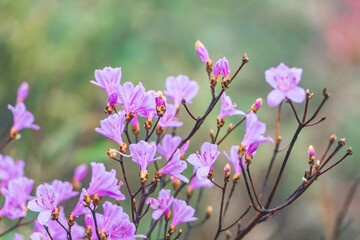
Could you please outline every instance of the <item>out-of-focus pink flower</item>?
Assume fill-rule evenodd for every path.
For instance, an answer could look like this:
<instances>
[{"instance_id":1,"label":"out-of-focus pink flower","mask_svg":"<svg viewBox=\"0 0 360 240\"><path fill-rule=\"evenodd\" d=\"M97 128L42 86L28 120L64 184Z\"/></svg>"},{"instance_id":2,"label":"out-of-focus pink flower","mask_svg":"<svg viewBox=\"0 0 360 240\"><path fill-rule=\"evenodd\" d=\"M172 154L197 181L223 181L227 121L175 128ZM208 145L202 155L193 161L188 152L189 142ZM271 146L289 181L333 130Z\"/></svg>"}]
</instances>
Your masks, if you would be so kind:
<instances>
[{"instance_id":1,"label":"out-of-focus pink flower","mask_svg":"<svg viewBox=\"0 0 360 240\"><path fill-rule=\"evenodd\" d=\"M27 209L26 204L32 189L34 181L25 177L20 177L9 181L8 188L2 188L1 191L5 198L5 202L3 206L0 211L0 217L5 216L11 219L24 218L27 214Z\"/></svg>"},{"instance_id":2,"label":"out-of-focus pink flower","mask_svg":"<svg viewBox=\"0 0 360 240\"><path fill-rule=\"evenodd\" d=\"M75 169L73 177L72 182L73 187L77 189L78 191L81 182L86 176L88 172L88 168L86 164L81 164Z\"/></svg>"},{"instance_id":3,"label":"out-of-focus pink flower","mask_svg":"<svg viewBox=\"0 0 360 240\"><path fill-rule=\"evenodd\" d=\"M185 201L183 200L174 199L173 204L173 219L171 225L173 227L175 227L181 223L186 222L190 222L198 220L196 219L198 218L194 217L195 211L192 207L187 205Z\"/></svg>"},{"instance_id":4,"label":"out-of-focus pink flower","mask_svg":"<svg viewBox=\"0 0 360 240\"><path fill-rule=\"evenodd\" d=\"M113 114L109 116L105 119L100 121L101 128L96 128L95 131L106 137L111 139L116 142L120 147L123 142L121 136L124 130L125 115L124 111L120 111L116 114Z\"/></svg>"},{"instance_id":5,"label":"out-of-focus pink flower","mask_svg":"<svg viewBox=\"0 0 360 240\"><path fill-rule=\"evenodd\" d=\"M21 102L19 102L14 107L10 105L8 105L8 109L12 111L13 117L13 125L10 132L11 137L15 139L18 137L18 132L23 129L26 128L31 128L35 130L39 130L41 128L37 125L32 123L35 121L33 114L28 111L27 110L25 104Z\"/></svg>"},{"instance_id":6,"label":"out-of-focus pink flower","mask_svg":"<svg viewBox=\"0 0 360 240\"><path fill-rule=\"evenodd\" d=\"M275 68L273 67L265 71L265 80L270 86L274 88L267 96L267 102L270 107L278 106L285 98L287 98L296 103L302 103L305 99L305 92L303 88L297 86L301 80L302 70L301 68L290 68L283 63L281 63Z\"/></svg>"},{"instance_id":7,"label":"out-of-focus pink flower","mask_svg":"<svg viewBox=\"0 0 360 240\"><path fill-rule=\"evenodd\" d=\"M166 79L166 91L164 91L165 96L172 100L176 107L179 107L182 103L182 99L185 98L186 104L190 104L192 103L192 99L196 96L199 90L199 87L196 81L190 80L188 76L184 75L180 75L176 77L171 76Z\"/></svg>"},{"instance_id":8,"label":"out-of-focus pink flower","mask_svg":"<svg viewBox=\"0 0 360 240\"><path fill-rule=\"evenodd\" d=\"M144 117L150 112L154 112L156 115L155 97L156 93L154 91L150 91L146 92L141 82L136 86L134 87L133 83L129 82L125 82L122 87L121 85L118 90L119 94L118 103L122 105L126 114L131 114L135 116L137 114Z\"/></svg>"},{"instance_id":9,"label":"out-of-focus pink flower","mask_svg":"<svg viewBox=\"0 0 360 240\"><path fill-rule=\"evenodd\" d=\"M1 179L0 190L1 188L5 188L8 186L8 182L13 179L15 179L24 175L24 170L25 162L21 160L15 161L9 156L0 154L0 181Z\"/></svg>"},{"instance_id":10,"label":"out-of-focus pink flower","mask_svg":"<svg viewBox=\"0 0 360 240\"><path fill-rule=\"evenodd\" d=\"M155 159L156 151L156 145L153 143L149 143L142 140L139 143L130 145L129 149L132 156L132 160L136 163L140 165L141 171L142 172L146 172L149 164L157 160L161 159L161 157L156 157Z\"/></svg>"},{"instance_id":11,"label":"out-of-focus pink flower","mask_svg":"<svg viewBox=\"0 0 360 240\"><path fill-rule=\"evenodd\" d=\"M146 200L146 204L149 204L151 200L151 204L150 207L154 210L152 214L152 218L155 220L159 219L163 214L169 214L170 210L170 207L175 197L171 196L171 190L167 189L163 189L161 190L160 190L158 198L149 198Z\"/></svg>"},{"instance_id":12,"label":"out-of-focus pink flower","mask_svg":"<svg viewBox=\"0 0 360 240\"><path fill-rule=\"evenodd\" d=\"M217 146L216 144L212 144L208 142L204 142L201 147L201 153L200 155L197 151L196 154L192 154L188 157L187 161L195 167L197 168L196 173L197 177L201 180L205 180L208 176L209 172L213 170L213 165L216 160L220 154L221 153L217 150Z\"/></svg>"},{"instance_id":13,"label":"out-of-focus pink flower","mask_svg":"<svg viewBox=\"0 0 360 240\"><path fill-rule=\"evenodd\" d=\"M225 119L225 117L242 114L240 115L245 115L245 113L239 110L236 110L237 105L235 104L237 103L232 103L232 101L230 97L225 94L227 93L224 92L221 97L221 107L220 112L218 116L219 119Z\"/></svg>"},{"instance_id":14,"label":"out-of-focus pink flower","mask_svg":"<svg viewBox=\"0 0 360 240\"><path fill-rule=\"evenodd\" d=\"M172 154L178 146L182 140L180 136L171 136L170 134L166 134L163 138L161 144L158 144L157 147L157 151L164 156L167 161L168 161ZM180 149L181 154L184 156L189 146L189 142L186 142Z\"/></svg>"},{"instance_id":15,"label":"out-of-focus pink flower","mask_svg":"<svg viewBox=\"0 0 360 240\"><path fill-rule=\"evenodd\" d=\"M195 49L199 58L200 58L200 60L206 64L210 61L212 60L210 58L207 50L203 44L203 43L198 40L195 45Z\"/></svg>"},{"instance_id":16,"label":"out-of-focus pink flower","mask_svg":"<svg viewBox=\"0 0 360 240\"><path fill-rule=\"evenodd\" d=\"M29 86L27 82L23 82L18 89L17 94L17 98L16 102L18 103L20 102L24 102L24 101L26 98L29 92Z\"/></svg>"},{"instance_id":17,"label":"out-of-focus pink flower","mask_svg":"<svg viewBox=\"0 0 360 240\"><path fill-rule=\"evenodd\" d=\"M185 176L181 174L187 167L187 165L186 161L182 160L180 160L181 157L181 153L179 149L177 149L177 150L174 154L171 160L168 161L164 167L159 170L160 173L163 174L167 174L171 176L175 177L187 183L189 182L189 179L185 177Z\"/></svg>"},{"instance_id":18,"label":"out-of-focus pink flower","mask_svg":"<svg viewBox=\"0 0 360 240\"><path fill-rule=\"evenodd\" d=\"M315 158L315 153L316 155L314 147L311 145L310 145L308 150L309 158Z\"/></svg>"},{"instance_id":19,"label":"out-of-focus pink flower","mask_svg":"<svg viewBox=\"0 0 360 240\"><path fill-rule=\"evenodd\" d=\"M162 127L166 128L167 127L179 127L183 125L183 123L177 120L178 117L177 112L177 108L172 104L167 104L167 108L165 114L160 119L158 123L159 126Z\"/></svg>"},{"instance_id":20,"label":"out-of-focus pink flower","mask_svg":"<svg viewBox=\"0 0 360 240\"><path fill-rule=\"evenodd\" d=\"M24 240L24 239L23 235L16 233L15 232L13 240Z\"/></svg>"},{"instance_id":21,"label":"out-of-focus pink flower","mask_svg":"<svg viewBox=\"0 0 360 240\"><path fill-rule=\"evenodd\" d=\"M123 183L118 184L118 180L116 177L116 170L114 169L110 170L112 171L107 172L103 163L97 163L93 162L91 163L92 171L92 175L89 187L87 190L87 194L91 196L95 195L96 193L98 197L106 196L114 198L118 200L125 200L125 196L120 192L120 188L122 184Z\"/></svg>"}]
</instances>

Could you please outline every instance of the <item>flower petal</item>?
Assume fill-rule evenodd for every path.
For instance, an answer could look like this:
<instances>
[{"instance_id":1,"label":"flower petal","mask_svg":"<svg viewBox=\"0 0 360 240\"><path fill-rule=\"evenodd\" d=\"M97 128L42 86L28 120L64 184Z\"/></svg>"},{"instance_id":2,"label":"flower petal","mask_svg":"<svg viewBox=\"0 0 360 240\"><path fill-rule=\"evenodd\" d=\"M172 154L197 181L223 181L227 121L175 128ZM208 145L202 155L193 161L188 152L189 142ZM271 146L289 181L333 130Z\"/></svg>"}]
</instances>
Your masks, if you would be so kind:
<instances>
[{"instance_id":1,"label":"flower petal","mask_svg":"<svg viewBox=\"0 0 360 240\"><path fill-rule=\"evenodd\" d=\"M286 92L286 97L292 101L296 103L302 103L305 99L306 93L305 95L305 90L302 88L297 86Z\"/></svg>"},{"instance_id":2,"label":"flower petal","mask_svg":"<svg viewBox=\"0 0 360 240\"><path fill-rule=\"evenodd\" d=\"M267 102L270 107L274 107L280 104L285 98L285 94L281 91L277 89L273 89L268 95L267 98Z\"/></svg>"}]
</instances>

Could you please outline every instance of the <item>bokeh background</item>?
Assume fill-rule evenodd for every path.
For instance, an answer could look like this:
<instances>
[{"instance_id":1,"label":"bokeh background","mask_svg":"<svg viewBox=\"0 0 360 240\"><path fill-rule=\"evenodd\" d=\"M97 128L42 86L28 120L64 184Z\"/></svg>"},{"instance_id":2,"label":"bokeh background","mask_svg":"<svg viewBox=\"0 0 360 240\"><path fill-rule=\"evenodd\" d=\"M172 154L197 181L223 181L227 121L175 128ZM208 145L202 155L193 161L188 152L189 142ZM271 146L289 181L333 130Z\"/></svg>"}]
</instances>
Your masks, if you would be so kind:
<instances>
[{"instance_id":1,"label":"bokeh background","mask_svg":"<svg viewBox=\"0 0 360 240\"><path fill-rule=\"evenodd\" d=\"M70 180L77 164L103 161L108 167L120 170L117 164L110 162L106 154L107 148L115 146L111 141L93 131L105 117L103 110L107 100L103 91L88 82L94 78L94 70L107 66L122 67L122 81L142 82L146 89L165 89L165 77L185 74L197 81L201 88L191 108L194 113L202 114L210 98L206 73L194 50L195 41L200 39L207 47L214 62L225 55L230 63L230 68L233 73L240 63L243 53L248 53L250 61L237 77L227 92L240 109L247 111L257 97L265 98L271 89L264 79L264 70L283 62L290 66L302 67L304 71L300 85L311 90L315 95L310 105L310 111L314 109L320 101L322 88L326 87L332 96L321 113L328 119L321 125L304 130L298 141L278 190L275 200L278 204L299 185L307 164L307 148L312 143L319 155L324 151L330 135L336 133L338 137L346 137L347 146L352 145L355 154L338 167L321 178L301 199L269 221L258 226L248 235L247 239L329 239L334 219L341 208L347 192L355 178L359 176L359 166L358 155L360 139L360 93L359 71L360 55L360 1L353 0L288 1L284 0L252 1L162 1L72 1L68 0L24 1L1 0L0 8L0 142L5 141L12 122L11 112L7 108L7 104L14 104L18 87L24 80L30 84L30 93L26 103L28 109L34 113L36 121L41 127L41 131L23 130L21 139L10 145L3 153L26 161L26 175L34 179L37 184L55 179ZM202 227L192 231L191 239L210 239L214 236L220 193L217 188L205 191L199 214L201 219L208 204L215 208L214 218ZM357 193L345 221L346 227L340 239L360 239L357 235L360 228L360 194ZM269 161L273 146L269 144L262 144L252 165L256 186L260 189ZM238 187L225 223L229 223L244 210L250 202L241 181ZM188 155L200 148L200 143L209 140L208 130L216 128L217 108L204 124L194 139ZM288 106L284 105L280 133L283 138L283 145L289 142L297 124ZM274 136L276 109L269 108L265 102L258 114L260 119L267 123L269 135ZM244 128L239 128L221 147L221 151L230 149L231 145L240 143ZM137 185L138 167L130 161L127 166L133 185ZM193 125L181 111L180 116L186 125L178 132L183 138ZM223 155L217 163L217 169L221 172L226 161ZM0 223L0 229L4 230L10 223L4 218ZM145 233L150 219L146 219L139 232ZM31 233L31 228L23 227L17 231L26 234ZM226 125L239 120L238 116L226 120ZM279 155L276 164L277 169L283 155ZM303 106L299 105L297 109L302 112Z\"/></svg>"}]
</instances>

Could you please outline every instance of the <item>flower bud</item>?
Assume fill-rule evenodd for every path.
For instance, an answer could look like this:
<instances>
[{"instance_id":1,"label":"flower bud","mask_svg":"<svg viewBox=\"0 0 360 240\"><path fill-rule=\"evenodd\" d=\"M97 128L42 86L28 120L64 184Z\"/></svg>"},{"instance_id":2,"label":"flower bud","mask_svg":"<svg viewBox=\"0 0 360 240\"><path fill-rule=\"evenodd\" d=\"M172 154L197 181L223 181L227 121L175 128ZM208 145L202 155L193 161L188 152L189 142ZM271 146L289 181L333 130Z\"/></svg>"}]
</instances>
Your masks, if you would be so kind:
<instances>
[{"instance_id":1,"label":"flower bud","mask_svg":"<svg viewBox=\"0 0 360 240\"><path fill-rule=\"evenodd\" d=\"M102 198L97 195L99 194L95 194L92 196L92 200L95 207L99 205L101 201Z\"/></svg>"},{"instance_id":2,"label":"flower bud","mask_svg":"<svg viewBox=\"0 0 360 240\"><path fill-rule=\"evenodd\" d=\"M117 151L114 149L108 148L107 154L109 157L110 158L115 158L117 154Z\"/></svg>"},{"instance_id":3,"label":"flower bud","mask_svg":"<svg viewBox=\"0 0 360 240\"><path fill-rule=\"evenodd\" d=\"M311 99L313 97L313 93L310 93L309 89L307 89L306 92L306 97L307 99Z\"/></svg>"},{"instance_id":4,"label":"flower bud","mask_svg":"<svg viewBox=\"0 0 360 240\"><path fill-rule=\"evenodd\" d=\"M315 164L315 169L318 170L320 169L320 160L317 160Z\"/></svg>"},{"instance_id":5,"label":"flower bud","mask_svg":"<svg viewBox=\"0 0 360 240\"><path fill-rule=\"evenodd\" d=\"M210 170L207 177L209 180L213 179L214 175L214 171L212 170Z\"/></svg>"},{"instance_id":6,"label":"flower bud","mask_svg":"<svg viewBox=\"0 0 360 240\"><path fill-rule=\"evenodd\" d=\"M131 113L126 113L125 116L126 122L128 123L136 116L134 114L130 112Z\"/></svg>"},{"instance_id":7,"label":"flower bud","mask_svg":"<svg viewBox=\"0 0 360 240\"><path fill-rule=\"evenodd\" d=\"M162 176L161 172L159 171L161 170L158 170L155 175L155 179L160 179Z\"/></svg>"},{"instance_id":8,"label":"flower bud","mask_svg":"<svg viewBox=\"0 0 360 240\"><path fill-rule=\"evenodd\" d=\"M227 163L224 168L224 182L228 182L230 181L231 171L230 165Z\"/></svg>"},{"instance_id":9,"label":"flower bud","mask_svg":"<svg viewBox=\"0 0 360 240\"><path fill-rule=\"evenodd\" d=\"M353 154L352 147L349 147L347 150L347 155L352 155Z\"/></svg>"},{"instance_id":10,"label":"flower bud","mask_svg":"<svg viewBox=\"0 0 360 240\"><path fill-rule=\"evenodd\" d=\"M153 124L153 122L152 118L148 118L145 120L144 127L146 131L149 131L150 130Z\"/></svg>"},{"instance_id":11,"label":"flower bud","mask_svg":"<svg viewBox=\"0 0 360 240\"><path fill-rule=\"evenodd\" d=\"M249 59L246 53L245 52L242 59L243 63L248 63L249 61Z\"/></svg>"},{"instance_id":12,"label":"flower bud","mask_svg":"<svg viewBox=\"0 0 360 240\"><path fill-rule=\"evenodd\" d=\"M308 150L309 158L309 163L310 167L314 167L313 166L315 163L315 151L312 145L310 145Z\"/></svg>"},{"instance_id":13,"label":"flower bud","mask_svg":"<svg viewBox=\"0 0 360 240\"><path fill-rule=\"evenodd\" d=\"M211 128L209 134L212 141L214 141L215 138L214 133L212 129Z\"/></svg>"},{"instance_id":14,"label":"flower bud","mask_svg":"<svg viewBox=\"0 0 360 240\"><path fill-rule=\"evenodd\" d=\"M156 108L158 116L161 117L165 114L166 110L166 106L165 99L163 96L162 92L160 91L158 91L155 98Z\"/></svg>"},{"instance_id":15,"label":"flower bud","mask_svg":"<svg viewBox=\"0 0 360 240\"><path fill-rule=\"evenodd\" d=\"M262 98L258 98L251 107L251 110L249 110L253 112L256 113L261 106L263 101L263 100Z\"/></svg>"},{"instance_id":16,"label":"flower bud","mask_svg":"<svg viewBox=\"0 0 360 240\"><path fill-rule=\"evenodd\" d=\"M29 90L29 86L27 82L23 82L18 89L17 93L17 97L16 101L17 103L21 102L25 102L24 101L26 98L28 94Z\"/></svg>"},{"instance_id":17,"label":"flower bud","mask_svg":"<svg viewBox=\"0 0 360 240\"><path fill-rule=\"evenodd\" d=\"M126 153L127 149L127 145L124 141L123 143L121 143L119 147L119 151L124 154Z\"/></svg>"},{"instance_id":18,"label":"flower bud","mask_svg":"<svg viewBox=\"0 0 360 240\"><path fill-rule=\"evenodd\" d=\"M88 170L88 169L86 164L81 164L75 169L74 174L72 181L73 188L76 190L78 190L80 189L81 181L86 177Z\"/></svg>"},{"instance_id":19,"label":"flower bud","mask_svg":"<svg viewBox=\"0 0 360 240\"><path fill-rule=\"evenodd\" d=\"M219 128L223 127L224 123L225 123L225 119L220 119L218 116L217 119L217 127Z\"/></svg>"},{"instance_id":20,"label":"flower bud","mask_svg":"<svg viewBox=\"0 0 360 240\"><path fill-rule=\"evenodd\" d=\"M68 226L73 226L75 224L75 220L73 216L71 214L68 219Z\"/></svg>"},{"instance_id":21,"label":"flower bud","mask_svg":"<svg viewBox=\"0 0 360 240\"><path fill-rule=\"evenodd\" d=\"M213 207L209 205L210 206L207 206L206 210L205 219L210 219L213 214Z\"/></svg>"},{"instance_id":22,"label":"flower bud","mask_svg":"<svg viewBox=\"0 0 360 240\"><path fill-rule=\"evenodd\" d=\"M340 138L338 142L339 145L344 146L345 144L345 138Z\"/></svg>"},{"instance_id":23,"label":"flower bud","mask_svg":"<svg viewBox=\"0 0 360 240\"><path fill-rule=\"evenodd\" d=\"M250 165L253 159L253 156L246 153L245 154L245 161L248 167Z\"/></svg>"},{"instance_id":24,"label":"flower bud","mask_svg":"<svg viewBox=\"0 0 360 240\"><path fill-rule=\"evenodd\" d=\"M144 170L146 171L140 171L139 176L140 179L142 183L146 182L148 178L148 170Z\"/></svg>"},{"instance_id":25,"label":"flower bud","mask_svg":"<svg viewBox=\"0 0 360 240\"><path fill-rule=\"evenodd\" d=\"M211 73L212 71L212 62L210 58L207 50L203 44L198 40L195 45L195 49L200 60L206 64L206 69L208 73Z\"/></svg>"},{"instance_id":26,"label":"flower bud","mask_svg":"<svg viewBox=\"0 0 360 240\"><path fill-rule=\"evenodd\" d=\"M51 220L57 220L59 216L60 209L56 206L55 205L54 209L51 214Z\"/></svg>"},{"instance_id":27,"label":"flower bud","mask_svg":"<svg viewBox=\"0 0 360 240\"><path fill-rule=\"evenodd\" d=\"M222 82L221 83L223 91L224 90L228 89L230 85L230 78L222 78Z\"/></svg>"},{"instance_id":28,"label":"flower bud","mask_svg":"<svg viewBox=\"0 0 360 240\"><path fill-rule=\"evenodd\" d=\"M234 174L232 179L233 181L233 183L237 183L239 180L241 175L239 174Z\"/></svg>"},{"instance_id":29,"label":"flower bud","mask_svg":"<svg viewBox=\"0 0 360 240\"><path fill-rule=\"evenodd\" d=\"M329 140L330 144L331 144L335 142L337 138L335 134L331 135L331 136Z\"/></svg>"}]
</instances>

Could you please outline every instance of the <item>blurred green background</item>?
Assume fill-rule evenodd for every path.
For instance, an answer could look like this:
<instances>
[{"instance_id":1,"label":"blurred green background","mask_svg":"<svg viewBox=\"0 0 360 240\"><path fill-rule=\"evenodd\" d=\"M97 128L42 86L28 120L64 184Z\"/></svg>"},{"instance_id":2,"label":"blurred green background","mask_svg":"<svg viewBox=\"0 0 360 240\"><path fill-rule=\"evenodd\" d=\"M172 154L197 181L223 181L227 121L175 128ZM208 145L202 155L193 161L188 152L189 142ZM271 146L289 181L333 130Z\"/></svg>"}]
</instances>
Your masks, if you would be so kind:
<instances>
[{"instance_id":1,"label":"blurred green background","mask_svg":"<svg viewBox=\"0 0 360 240\"><path fill-rule=\"evenodd\" d=\"M264 79L264 70L283 62L290 66L301 67L304 71L300 85L311 90L315 95L310 105L310 111L316 108L321 99L321 88L325 87L333 95L321 113L328 117L322 125L307 129L301 134L286 170L275 200L279 203L299 185L307 164L307 146L313 144L319 156L324 150L330 135L336 133L338 137L346 137L347 146L352 145L355 154L335 169L324 176L298 201L271 220L258 226L249 234L248 239L296 239L328 237L335 217L341 207L348 189L359 171L360 163L356 160L359 147L360 94L359 70L360 56L360 32L356 15L360 15L360 6L356 5L356 1L287 1L283 0L253 1L165 1L72 1L68 0L20 1L2 0L0 6L0 143L6 140L12 121L12 116L6 105L15 103L17 87L25 80L30 84L30 93L26 102L27 108L34 113L36 121L41 127L40 131L25 130L21 132L22 138L5 149L4 153L26 161L26 175L35 179L36 185L54 179L71 180L74 167L81 163L104 161L108 167L120 170L117 164L109 161L106 154L107 148L116 146L111 141L93 131L105 117L103 111L107 98L102 90L88 82L94 78L94 70L107 66L122 67L122 81L142 82L146 89L164 90L166 77L184 74L199 83L200 91L190 108L195 113L202 114L210 98L206 73L194 50L195 41L200 40L205 44L214 62L225 55L230 63L231 72L235 72L241 61L244 52L251 58L227 92L242 111L247 111L256 98L261 97L265 100L270 88ZM191 239L205 239L212 238L217 220L218 202L213 200L220 196L219 190L214 188L205 192L200 211L201 219L206 205L213 205L215 210L214 218L199 229L192 231ZM273 145L264 143L259 149L252 166L256 185L260 188L268 165ZM360 198L358 193L351 205L347 220L351 221L343 235L343 239L355 239L360 228ZM225 223L229 223L238 216L250 202L241 181ZM209 140L208 131L216 128L217 108L204 124L194 140L188 154L198 150L201 142ZM280 134L283 138L283 145L289 142L297 124L288 106L284 106ZM268 124L267 134L274 136L276 109L269 108L265 102L258 114L260 119ZM233 144L239 144L244 130L240 128L219 148L228 151ZM192 121L186 121L183 109L180 115L186 125L179 132L182 137L192 128ZM135 164L128 163L127 168L135 173L131 177L136 187L138 173ZM223 155L217 165L220 172L226 162ZM238 121L238 116L226 120L226 124ZM142 225L140 233L146 233L147 223ZM32 229L24 227L19 232L29 233ZM0 229L5 229L6 221L1 223ZM302 112L303 106L298 105L297 109Z\"/></svg>"}]
</instances>

